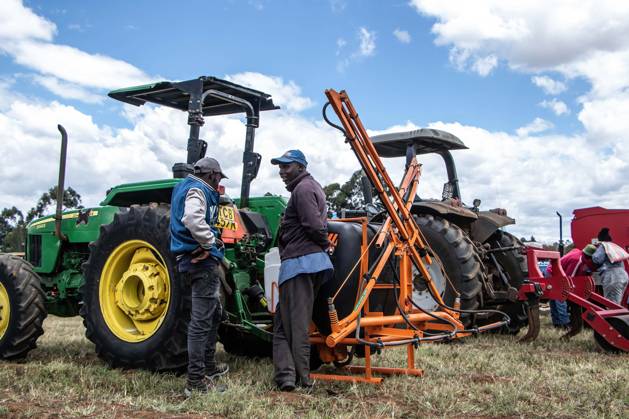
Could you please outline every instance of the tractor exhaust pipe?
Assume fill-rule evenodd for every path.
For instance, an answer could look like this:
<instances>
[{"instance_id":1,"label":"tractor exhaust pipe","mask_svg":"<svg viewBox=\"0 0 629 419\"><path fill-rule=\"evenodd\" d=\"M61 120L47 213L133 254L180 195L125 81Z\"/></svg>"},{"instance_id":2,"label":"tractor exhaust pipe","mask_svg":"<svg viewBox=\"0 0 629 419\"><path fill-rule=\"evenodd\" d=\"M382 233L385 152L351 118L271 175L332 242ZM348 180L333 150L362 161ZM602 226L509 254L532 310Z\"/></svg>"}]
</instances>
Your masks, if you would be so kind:
<instances>
[{"instance_id":1,"label":"tractor exhaust pipe","mask_svg":"<svg viewBox=\"0 0 629 419\"><path fill-rule=\"evenodd\" d=\"M57 127L61 134L61 150L58 182L57 189L57 194L56 198L57 204L55 215L55 234L58 239L65 242L67 238L61 231L62 209L63 203L65 174L67 147L67 133L64 127L60 123Z\"/></svg>"}]
</instances>

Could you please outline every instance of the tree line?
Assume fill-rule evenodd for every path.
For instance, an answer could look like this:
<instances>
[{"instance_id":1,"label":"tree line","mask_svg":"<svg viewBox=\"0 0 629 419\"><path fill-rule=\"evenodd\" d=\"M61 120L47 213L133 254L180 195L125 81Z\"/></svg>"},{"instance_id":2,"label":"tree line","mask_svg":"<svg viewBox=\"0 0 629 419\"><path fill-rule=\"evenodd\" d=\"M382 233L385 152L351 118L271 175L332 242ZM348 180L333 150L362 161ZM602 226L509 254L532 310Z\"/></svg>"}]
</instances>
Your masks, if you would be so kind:
<instances>
[{"instance_id":1,"label":"tree line","mask_svg":"<svg viewBox=\"0 0 629 419\"><path fill-rule=\"evenodd\" d=\"M26 227L30 222L47 214L50 206L56 204L57 194L57 187L53 186L48 191L43 193L34 206L24 215L22 211L16 207L4 208L0 213L0 252L24 252L26 240ZM64 209L82 209L81 200L81 195L69 186L63 193L63 205Z\"/></svg>"}]
</instances>

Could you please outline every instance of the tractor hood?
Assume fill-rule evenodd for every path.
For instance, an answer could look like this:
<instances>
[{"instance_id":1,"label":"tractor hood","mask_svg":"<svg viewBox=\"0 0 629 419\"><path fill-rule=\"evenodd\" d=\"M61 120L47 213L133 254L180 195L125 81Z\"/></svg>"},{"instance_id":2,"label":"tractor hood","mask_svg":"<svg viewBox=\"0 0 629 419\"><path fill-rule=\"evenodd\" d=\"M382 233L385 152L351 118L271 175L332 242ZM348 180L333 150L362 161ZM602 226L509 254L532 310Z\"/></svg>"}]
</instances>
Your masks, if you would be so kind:
<instances>
[{"instance_id":1,"label":"tractor hood","mask_svg":"<svg viewBox=\"0 0 629 419\"><path fill-rule=\"evenodd\" d=\"M440 153L448 150L467 149L464 143L457 137L445 131L435 129L424 128L406 132L386 134L370 137L380 157L402 157L406 155L407 144L412 144L415 146L416 154Z\"/></svg>"}]
</instances>

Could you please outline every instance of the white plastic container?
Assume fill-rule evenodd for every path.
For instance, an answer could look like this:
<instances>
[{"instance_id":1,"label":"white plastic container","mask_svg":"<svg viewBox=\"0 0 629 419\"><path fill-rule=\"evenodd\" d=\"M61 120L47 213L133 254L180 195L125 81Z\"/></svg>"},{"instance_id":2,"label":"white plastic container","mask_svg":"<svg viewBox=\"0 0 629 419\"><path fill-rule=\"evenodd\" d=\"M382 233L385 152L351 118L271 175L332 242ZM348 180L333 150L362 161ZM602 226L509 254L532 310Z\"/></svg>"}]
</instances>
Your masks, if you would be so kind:
<instances>
[{"instance_id":1,"label":"white plastic container","mask_svg":"<svg viewBox=\"0 0 629 419\"><path fill-rule=\"evenodd\" d=\"M264 281L265 295L268 305L268 309L271 313L275 313L277 304L279 301L279 288L278 281L281 262L278 248L273 246L265 256Z\"/></svg>"}]
</instances>

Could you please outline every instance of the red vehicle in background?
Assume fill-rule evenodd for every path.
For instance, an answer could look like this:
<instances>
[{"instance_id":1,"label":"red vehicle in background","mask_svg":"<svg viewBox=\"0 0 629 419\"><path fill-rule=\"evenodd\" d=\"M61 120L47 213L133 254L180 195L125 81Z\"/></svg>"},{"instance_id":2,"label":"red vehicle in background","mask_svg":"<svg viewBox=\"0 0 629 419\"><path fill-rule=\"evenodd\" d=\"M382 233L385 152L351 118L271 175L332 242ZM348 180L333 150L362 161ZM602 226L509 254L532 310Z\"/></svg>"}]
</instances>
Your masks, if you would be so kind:
<instances>
[{"instance_id":1,"label":"red vehicle in background","mask_svg":"<svg viewBox=\"0 0 629 419\"><path fill-rule=\"evenodd\" d=\"M574 216L571 223L571 234L575 247L582 248L596 240L598 232L604 227L608 227L614 242L622 247L629 252L629 209L608 209L600 207L592 207L588 208L577 209L573 211ZM629 298L629 287L627 287L622 301L625 307L627 304L627 298ZM625 269L629 274L629 263L625 260Z\"/></svg>"}]
</instances>

